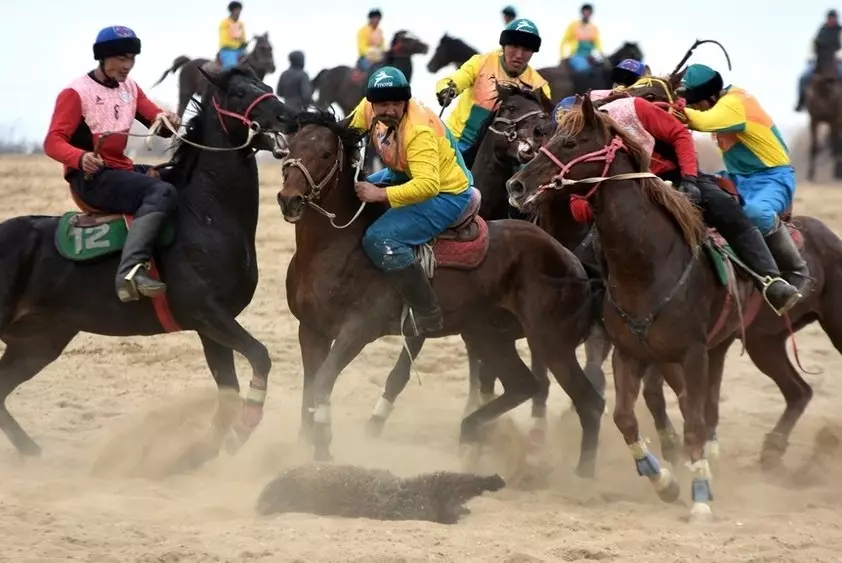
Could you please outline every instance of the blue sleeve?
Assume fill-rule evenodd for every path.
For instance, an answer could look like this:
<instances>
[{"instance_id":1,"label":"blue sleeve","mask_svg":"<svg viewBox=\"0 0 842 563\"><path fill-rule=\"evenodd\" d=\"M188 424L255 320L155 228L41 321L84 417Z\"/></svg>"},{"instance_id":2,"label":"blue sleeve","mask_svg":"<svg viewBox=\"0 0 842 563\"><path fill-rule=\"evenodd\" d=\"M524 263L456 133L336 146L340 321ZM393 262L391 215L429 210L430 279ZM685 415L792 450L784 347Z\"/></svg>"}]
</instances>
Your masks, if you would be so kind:
<instances>
[{"instance_id":1,"label":"blue sleeve","mask_svg":"<svg viewBox=\"0 0 842 563\"><path fill-rule=\"evenodd\" d=\"M373 184L387 184L391 185L395 184L397 179L391 169L385 167L380 170L368 176L365 180Z\"/></svg>"}]
</instances>

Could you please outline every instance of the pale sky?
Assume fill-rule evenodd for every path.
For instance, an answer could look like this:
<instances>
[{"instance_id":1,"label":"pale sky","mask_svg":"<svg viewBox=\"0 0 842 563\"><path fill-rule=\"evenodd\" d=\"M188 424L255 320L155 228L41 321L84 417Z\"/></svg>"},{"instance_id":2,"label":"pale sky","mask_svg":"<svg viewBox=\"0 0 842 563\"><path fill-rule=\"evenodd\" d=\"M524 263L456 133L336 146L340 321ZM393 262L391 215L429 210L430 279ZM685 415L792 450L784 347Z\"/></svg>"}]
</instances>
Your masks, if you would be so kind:
<instances>
[{"instance_id":1,"label":"pale sky","mask_svg":"<svg viewBox=\"0 0 842 563\"><path fill-rule=\"evenodd\" d=\"M227 0L145 0L135 3L106 0L29 0L5 3L4 15L8 24L0 37L0 52L5 53L0 78L0 133L40 141L46 132L56 95L69 81L93 68L92 44L100 27L123 24L134 29L144 44L132 76L150 96L175 106L177 99L177 77L170 76L157 88L150 87L177 55L211 58L217 51L217 25L226 15ZM803 71L810 41L831 5L815 0L761 2L757 0L708 0L702 3L685 0L594 0L594 22L599 26L606 51L612 53L625 40L639 42L654 73L669 72L696 38L714 38L723 43L730 53L734 71L728 74L725 59L716 45L702 45L692 61L713 65L729 81L754 93L785 133L806 124L807 116L794 113L796 78ZM271 0L243 0L242 20L250 34L269 31L278 71L264 80L274 88L290 51L298 49L306 53L306 69L312 78L323 67L355 63L355 35L371 8L381 8L387 43L396 30L407 29L429 44L431 53L414 57L413 94L435 108L434 82L453 68L442 69L435 77L426 71L426 64L444 31L463 40L482 52L496 48L502 26L501 12L506 0L455 2L451 0L333 0L298 2ZM513 3L519 14L536 22L544 44L531 63L537 68L557 64L560 39L566 25L578 16L579 2L560 2L556 0L522 0Z\"/></svg>"}]
</instances>

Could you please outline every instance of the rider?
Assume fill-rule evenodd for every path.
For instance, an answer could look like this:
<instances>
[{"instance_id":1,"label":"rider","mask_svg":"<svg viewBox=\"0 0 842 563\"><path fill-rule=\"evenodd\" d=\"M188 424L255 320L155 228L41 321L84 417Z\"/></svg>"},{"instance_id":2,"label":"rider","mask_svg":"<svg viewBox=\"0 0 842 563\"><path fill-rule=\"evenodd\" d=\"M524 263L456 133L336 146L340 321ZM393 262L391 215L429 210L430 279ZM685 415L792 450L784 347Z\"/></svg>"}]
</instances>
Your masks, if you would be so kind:
<instances>
[{"instance_id":1,"label":"rider","mask_svg":"<svg viewBox=\"0 0 842 563\"><path fill-rule=\"evenodd\" d=\"M372 9L368 14L368 23L361 27L357 34L357 41L358 55L357 68L360 72L361 76L365 76L373 65L382 61L386 50L385 38L382 30L379 26L383 15L379 9Z\"/></svg>"},{"instance_id":2,"label":"rider","mask_svg":"<svg viewBox=\"0 0 842 563\"><path fill-rule=\"evenodd\" d=\"M276 90L277 94L284 99L285 104L294 111L298 112L306 110L312 103L312 97L313 91L310 78L304 69L305 63L305 56L303 52L295 50L289 53L288 57L289 59L290 67L281 74Z\"/></svg>"},{"instance_id":3,"label":"rider","mask_svg":"<svg viewBox=\"0 0 842 563\"><path fill-rule=\"evenodd\" d=\"M693 130L713 133L722 153L726 169L744 203L744 210L763 235L786 280L798 289L798 295L780 313L784 312L806 293L809 285L809 271L786 226L781 223L779 216L792 205L796 185L794 172L787 147L773 121L755 98L742 89L730 85L726 87L719 72L705 65L694 64L687 67L679 93L689 106L685 109L688 125Z\"/></svg>"},{"instance_id":4,"label":"rider","mask_svg":"<svg viewBox=\"0 0 842 563\"><path fill-rule=\"evenodd\" d=\"M591 67L591 58L594 52L602 53L602 46L598 28L590 21L593 13L593 5L584 3L581 8L581 19L570 22L562 38L560 53L561 62L569 56L569 63L574 72L585 72Z\"/></svg>"},{"instance_id":5,"label":"rider","mask_svg":"<svg viewBox=\"0 0 842 563\"><path fill-rule=\"evenodd\" d=\"M148 126L163 113L176 128L181 124L178 116L162 109L149 100L137 84L128 77L141 50L141 41L130 28L114 25L100 30L93 46L94 57L99 63L95 69L73 81L59 93L44 145L44 153L64 165L64 177L69 182L72 196L84 211L134 215L123 250L116 278L116 292L122 301L138 300L138 294L151 297L167 291L165 284L148 276L148 266L154 242L167 217L176 207L176 190L173 185L163 181L148 166L136 165L124 154L128 133L135 119ZM99 143L99 155L94 151Z\"/></svg>"},{"instance_id":6,"label":"rider","mask_svg":"<svg viewBox=\"0 0 842 563\"><path fill-rule=\"evenodd\" d=\"M595 101L601 99L631 86L641 78L652 74L648 66L639 61L632 59L624 59L612 69L611 79L613 84L613 90L593 90L588 93L589 97ZM552 119L557 124L562 114L575 106L577 95L572 95L561 99L552 112Z\"/></svg>"},{"instance_id":7,"label":"rider","mask_svg":"<svg viewBox=\"0 0 842 563\"><path fill-rule=\"evenodd\" d=\"M394 67L386 66L373 73L368 82L366 96L352 113L350 127L371 132L371 143L387 167L356 184L357 195L363 202L383 202L391 207L367 229L362 242L365 251L376 267L385 272L410 308L403 330L404 335L417 335L438 330L442 327L442 313L427 274L415 257L413 247L429 242L457 220L467 208L471 197L472 177L457 149L453 137L435 113L411 97L411 89L403 73ZM374 186L372 182L391 184L384 189Z\"/></svg>"},{"instance_id":8,"label":"rider","mask_svg":"<svg viewBox=\"0 0 842 563\"><path fill-rule=\"evenodd\" d=\"M505 7L502 11L504 26L507 25L517 17L516 12L513 6L510 5Z\"/></svg>"},{"instance_id":9,"label":"rider","mask_svg":"<svg viewBox=\"0 0 842 563\"><path fill-rule=\"evenodd\" d=\"M811 46L811 50L814 56L820 50L828 49L835 53L842 48L842 28L838 21L838 15L836 10L830 10L827 14L825 23L820 27L814 40ZM811 60L806 70L799 78L798 101L795 110L797 112L804 110L806 89L815 70L816 65L815 60ZM842 61L837 61L837 72L842 77Z\"/></svg>"},{"instance_id":10,"label":"rider","mask_svg":"<svg viewBox=\"0 0 842 563\"><path fill-rule=\"evenodd\" d=\"M245 55L246 43L246 33L244 24L239 20L242 9L242 4L238 1L231 1L228 6L229 16L222 20L219 25L219 51L218 55L219 61L223 70L236 66L239 60Z\"/></svg>"},{"instance_id":11,"label":"rider","mask_svg":"<svg viewBox=\"0 0 842 563\"><path fill-rule=\"evenodd\" d=\"M640 97L628 97L624 94L618 93L596 103L600 110L606 112L633 138L650 151L650 171L661 178L670 182L702 208L705 222L716 229L726 239L740 259L750 268L765 278L759 285L769 303L777 311L785 310L797 301L798 291L783 280L775 261L762 236L735 199L719 187L711 176L700 176L692 133L671 113Z\"/></svg>"},{"instance_id":12,"label":"rider","mask_svg":"<svg viewBox=\"0 0 842 563\"><path fill-rule=\"evenodd\" d=\"M499 42L503 49L487 53L474 55L452 74L438 81L436 85L436 95L441 106L446 107L454 97L459 96L457 106L447 119L447 125L458 142L459 149L467 164L471 166L480 141L479 134L484 124L491 115L497 100L496 83L512 83L524 88L539 90L549 100L551 96L549 83L528 64L534 53L539 51L541 40L537 27L530 19L518 18L509 23L501 33Z\"/></svg>"}]
</instances>

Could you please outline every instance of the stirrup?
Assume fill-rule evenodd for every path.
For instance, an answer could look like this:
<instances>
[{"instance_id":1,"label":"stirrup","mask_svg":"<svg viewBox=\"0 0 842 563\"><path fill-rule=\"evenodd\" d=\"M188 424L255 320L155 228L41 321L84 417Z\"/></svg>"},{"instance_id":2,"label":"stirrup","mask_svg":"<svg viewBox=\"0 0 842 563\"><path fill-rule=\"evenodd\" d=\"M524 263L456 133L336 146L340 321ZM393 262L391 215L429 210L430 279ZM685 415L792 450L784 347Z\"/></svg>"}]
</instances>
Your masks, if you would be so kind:
<instances>
[{"instance_id":1,"label":"stirrup","mask_svg":"<svg viewBox=\"0 0 842 563\"><path fill-rule=\"evenodd\" d=\"M781 277L776 277L766 276L760 279L760 282L762 286L762 295L764 300L769 306L778 316L782 316L798 303L803 297L802 293L794 286ZM769 300L767 296L768 289L775 283L782 283L795 289L795 293L784 306L779 309L774 306Z\"/></svg>"},{"instance_id":2,"label":"stirrup","mask_svg":"<svg viewBox=\"0 0 842 563\"><path fill-rule=\"evenodd\" d=\"M123 285L117 290L118 296L122 302L136 301L140 299L141 293L134 278L140 270L142 268L148 270L149 268L149 264L145 262L141 262L134 265L128 273L123 278Z\"/></svg>"}]
</instances>

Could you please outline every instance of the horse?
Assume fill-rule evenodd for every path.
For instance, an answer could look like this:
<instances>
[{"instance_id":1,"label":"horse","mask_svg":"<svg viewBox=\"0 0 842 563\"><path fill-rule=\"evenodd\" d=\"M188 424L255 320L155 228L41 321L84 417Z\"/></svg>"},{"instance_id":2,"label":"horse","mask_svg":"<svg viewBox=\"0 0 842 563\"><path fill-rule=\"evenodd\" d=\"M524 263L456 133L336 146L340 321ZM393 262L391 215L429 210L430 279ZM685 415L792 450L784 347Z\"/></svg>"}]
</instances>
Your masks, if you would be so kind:
<instances>
[{"instance_id":1,"label":"horse","mask_svg":"<svg viewBox=\"0 0 842 563\"><path fill-rule=\"evenodd\" d=\"M807 216L793 216L787 211L781 217L792 231L808 264L813 283L813 290L782 318L766 307L760 309L761 299L757 294L746 304L745 335L736 334L734 339L740 338L753 363L765 375L774 381L781 391L786 403L785 410L772 430L765 435L760 457L762 468L771 474L780 471L790 435L812 398L812 388L802 377L787 355L785 339L817 320L835 348L842 353L842 293L836 280L842 280L842 241L819 219ZM643 393L652 414L659 434L664 457L677 464L675 437L672 423L667 415L663 389L663 379L659 373L650 371L644 379ZM719 456L717 429L719 419L718 400L727 346L723 343L720 357L713 358L708 368L712 391L706 410L707 448L714 458ZM671 105L677 99L675 91L683 76L682 72L668 77L650 79L624 91L629 95L643 97L656 103Z\"/></svg>"},{"instance_id":2,"label":"horse","mask_svg":"<svg viewBox=\"0 0 842 563\"><path fill-rule=\"evenodd\" d=\"M427 69L430 73L434 74L448 65L452 64L457 68L461 67L465 62L478 53L477 51L460 39L452 37L445 33L442 37L433 55L427 65Z\"/></svg>"},{"instance_id":3,"label":"horse","mask_svg":"<svg viewBox=\"0 0 842 563\"><path fill-rule=\"evenodd\" d=\"M7 345L0 360L0 428L22 455L40 455L41 449L6 409L5 400L13 390L60 357L67 344L81 331L108 336L152 335L189 329L198 333L210 371L220 391L239 390L233 351L243 354L252 365L253 375L241 422L235 425L236 439L227 444L236 450L248 437L261 419L271 361L267 348L237 322L236 317L252 299L258 276L254 238L258 215L258 169L252 152L247 145L253 138L253 126L268 131L281 126L285 108L269 88L246 70L236 69L210 77L204 105L189 123L186 134L178 144L166 178L178 188L179 205L155 251L152 272L168 283L166 295L124 304L114 293L114 277L131 216L105 215L95 212L69 212L62 216L19 216L0 222L0 239L4 242L0 257L0 339ZM196 464L217 455L236 413L221 397L209 437L188 454Z\"/></svg>"},{"instance_id":4,"label":"horse","mask_svg":"<svg viewBox=\"0 0 842 563\"><path fill-rule=\"evenodd\" d=\"M345 117L359 104L365 95L367 80L358 80L354 79L355 69L347 66L338 66L333 68L321 70L312 81L313 91L318 90L318 99L316 104L319 108L327 109L335 102L341 109ZM372 67L369 74L382 66L393 66L401 70L411 83L413 71L411 56L418 54L426 54L430 47L407 30L400 30L393 36L389 49L385 54L383 62Z\"/></svg>"},{"instance_id":5,"label":"horse","mask_svg":"<svg viewBox=\"0 0 842 563\"><path fill-rule=\"evenodd\" d=\"M207 86L204 74L199 70L203 68L208 72L215 73L218 69L218 62L202 58L192 59L183 55L176 58L171 65L152 86L154 87L161 83L170 73L174 73L181 69L179 80L179 98L177 114L182 116L191 98L195 93L204 91ZM261 34L256 34L250 42L254 42L254 48L242 58L238 64L251 68L256 76L262 81L267 74L274 73L276 69L273 54L273 49L267 33Z\"/></svg>"},{"instance_id":6,"label":"horse","mask_svg":"<svg viewBox=\"0 0 842 563\"><path fill-rule=\"evenodd\" d=\"M807 179L811 182L815 180L815 162L819 151L818 134L818 128L820 124L825 123L829 126L830 147L834 162L834 179L842 179L842 77L839 76L838 65L833 47L820 47L816 45L816 66L807 88L805 99L805 103L810 119L810 140Z\"/></svg>"},{"instance_id":7,"label":"horse","mask_svg":"<svg viewBox=\"0 0 842 563\"><path fill-rule=\"evenodd\" d=\"M465 417L461 423L460 444L471 450L480 443L486 424L532 397L541 389L538 381L519 356L514 342L525 335L534 354L548 367L575 404L583 430L578 475L593 476L599 427L604 401L585 376L576 359L575 348L585 338L594 318L590 286L584 268L566 248L529 222L514 220L485 221L469 211L460 222L470 224L461 242L438 236L434 248L437 264L433 281L444 314L444 328L432 337L460 334L488 370L503 383L504 393ZM382 204L361 206L354 190L355 173L352 161L355 147L366 133L347 128L347 120L337 123L331 114L311 112L299 115L297 131L290 141L290 156L284 163L284 183L277 197L284 219L295 224L296 248L286 277L288 306L299 322L299 339L304 369L301 434L312 439L315 459L330 459L331 426L330 395L341 371L371 342L382 336L400 334L402 299L364 253L360 242L369 225L387 209ZM332 228L333 217L353 217L341 230Z\"/></svg>"},{"instance_id":8,"label":"horse","mask_svg":"<svg viewBox=\"0 0 842 563\"><path fill-rule=\"evenodd\" d=\"M538 73L549 82L554 103L558 103L561 99L574 94L584 94L589 90L610 89L613 85L611 78L611 72L614 66L625 59L643 60L643 52L635 42L625 42L616 52L609 56L606 60L583 73L574 73L565 60L556 66L538 69Z\"/></svg>"},{"instance_id":9,"label":"horse","mask_svg":"<svg viewBox=\"0 0 842 563\"><path fill-rule=\"evenodd\" d=\"M542 143L548 128L547 119L552 109L547 99L530 90L522 89L515 85L497 83L497 104L480 134L482 139L472 171L474 182L482 196L479 214L485 220L505 219L510 215L505 183L518 167L533 158ZM374 408L366 427L367 435L380 436L397 398L409 381L411 364L421 351L425 340L422 336L407 339L407 345L387 378L383 391ZM533 426L530 432L530 439L535 445L544 444L546 429L546 407L550 384L546 367L533 355L531 368L541 384L541 389L532 399ZM464 413L468 414L493 398L495 379L484 375L476 355L466 341L469 363L469 394ZM598 323L586 343L587 361L584 372L595 388L602 394L605 381L601 366L609 351L600 338ZM595 258L589 250L589 229L571 220L560 222L570 228L559 231L555 238L582 260ZM538 217L540 227L552 218Z\"/></svg>"},{"instance_id":10,"label":"horse","mask_svg":"<svg viewBox=\"0 0 842 563\"><path fill-rule=\"evenodd\" d=\"M512 204L523 209L546 206L548 211L565 204L581 219L591 214L599 237L606 274L606 292L602 310L604 326L614 346L612 358L615 388L614 421L630 449L640 474L648 477L663 502L674 502L680 494L679 482L670 470L661 466L640 435L634 409L644 374L649 366L658 369L667 381L683 391L680 397L684 418L684 444L693 478L691 520L702 520L711 517L710 467L706 454L706 407L713 388L708 377L708 366L722 360L743 320L738 307L732 307L732 298L743 301L755 290L751 282L742 277L730 280L735 295L719 280L703 249L707 235L699 211L687 198L649 173L647 152L586 96L580 106L564 115L557 132L543 147L540 154L515 174L506 184ZM573 198L553 197L557 190ZM718 405L718 395L710 400Z\"/></svg>"}]
</instances>

